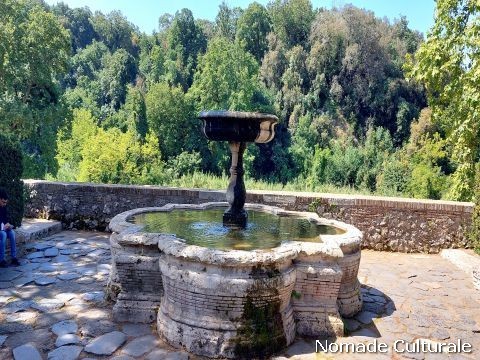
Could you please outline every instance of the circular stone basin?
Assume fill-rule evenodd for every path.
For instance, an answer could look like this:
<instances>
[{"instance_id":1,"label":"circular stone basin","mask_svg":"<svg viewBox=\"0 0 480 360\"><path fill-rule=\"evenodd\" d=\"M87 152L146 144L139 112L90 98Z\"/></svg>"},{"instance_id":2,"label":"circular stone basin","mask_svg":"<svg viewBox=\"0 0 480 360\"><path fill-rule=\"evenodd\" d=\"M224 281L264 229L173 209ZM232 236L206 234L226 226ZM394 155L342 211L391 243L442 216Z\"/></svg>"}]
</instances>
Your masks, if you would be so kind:
<instances>
[{"instance_id":1,"label":"circular stone basin","mask_svg":"<svg viewBox=\"0 0 480 360\"><path fill-rule=\"evenodd\" d=\"M204 121L204 126L203 131L208 140L219 141L253 142L258 143L266 143L272 140L274 136L274 128L279 119L275 116L269 114L233 111L216 110L211 111L204 111L200 113L199 118Z\"/></svg>"},{"instance_id":2,"label":"circular stone basin","mask_svg":"<svg viewBox=\"0 0 480 360\"><path fill-rule=\"evenodd\" d=\"M360 310L362 305L360 287L357 277L360 255L361 232L350 224L321 218L315 213L288 211L275 207L258 204L245 204L253 219L265 215L277 217L271 221L279 223L297 218L315 225L332 225L336 234L319 235L321 241L309 242L298 238L294 241L281 241L278 246L266 249L261 246L263 235L249 245L257 248L227 250L190 244L188 239L172 235L188 230L186 225L174 219L191 211L217 210L220 214L228 204L219 202L196 205L188 204L170 204L160 207L135 209L116 215L110 223L114 279L118 277L120 292L114 313L122 312L124 320L136 321L136 316L147 311L157 311L157 330L160 336L171 345L202 356L218 358L266 358L290 345L297 335L317 338L342 336L344 327L340 314L350 317ZM146 232L147 225L132 224L132 219L148 218L149 214L160 212L171 217L166 226L169 234ZM155 289L163 289L156 301L150 301ZM228 247L233 245L222 243Z\"/></svg>"},{"instance_id":3,"label":"circular stone basin","mask_svg":"<svg viewBox=\"0 0 480 360\"><path fill-rule=\"evenodd\" d=\"M143 225L143 231L153 233L167 233L174 234L178 237L185 240L186 244L222 250L245 250L268 249L280 246L283 241L298 241L318 243L322 242L320 235L338 235L346 231L332 225L320 224L310 219L293 215L279 216L267 212L252 210L248 212L249 221L246 228L226 226L222 224L222 216L225 209L219 208L205 210L174 210L170 212L159 212L145 213L133 216L129 221L138 225Z\"/></svg>"}]
</instances>

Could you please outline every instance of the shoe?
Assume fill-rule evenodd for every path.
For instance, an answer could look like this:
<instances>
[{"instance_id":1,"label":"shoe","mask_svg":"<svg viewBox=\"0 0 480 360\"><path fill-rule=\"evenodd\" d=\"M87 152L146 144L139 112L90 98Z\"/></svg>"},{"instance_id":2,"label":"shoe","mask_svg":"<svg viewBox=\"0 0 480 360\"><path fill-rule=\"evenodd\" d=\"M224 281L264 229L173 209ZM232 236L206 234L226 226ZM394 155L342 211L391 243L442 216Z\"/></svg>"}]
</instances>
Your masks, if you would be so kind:
<instances>
[{"instance_id":1,"label":"shoe","mask_svg":"<svg viewBox=\"0 0 480 360\"><path fill-rule=\"evenodd\" d=\"M1 260L3 261L0 261L0 268L6 268L7 266L7 264L5 260Z\"/></svg>"},{"instance_id":2,"label":"shoe","mask_svg":"<svg viewBox=\"0 0 480 360\"><path fill-rule=\"evenodd\" d=\"M20 264L17 258L12 258L11 263L12 266L19 266Z\"/></svg>"}]
</instances>

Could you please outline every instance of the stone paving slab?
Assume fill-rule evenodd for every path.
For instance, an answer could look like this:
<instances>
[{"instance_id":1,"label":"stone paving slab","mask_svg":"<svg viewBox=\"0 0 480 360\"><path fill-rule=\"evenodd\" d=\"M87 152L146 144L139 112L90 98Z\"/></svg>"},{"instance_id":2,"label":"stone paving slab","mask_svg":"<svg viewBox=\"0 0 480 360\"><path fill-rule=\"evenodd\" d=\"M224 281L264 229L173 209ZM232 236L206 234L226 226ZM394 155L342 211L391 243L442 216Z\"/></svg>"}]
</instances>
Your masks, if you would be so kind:
<instances>
[{"instance_id":1,"label":"stone paving slab","mask_svg":"<svg viewBox=\"0 0 480 360\"><path fill-rule=\"evenodd\" d=\"M475 288L480 291L480 256L474 253L473 250L457 249L446 249L441 251L441 256L451 262L461 270L471 277L473 283Z\"/></svg>"},{"instance_id":2,"label":"stone paving slab","mask_svg":"<svg viewBox=\"0 0 480 360\"><path fill-rule=\"evenodd\" d=\"M26 251L32 248L32 244L36 241L43 238L56 234L62 231L62 226L61 222L57 221L41 219L36 219L24 218L22 221L22 226L16 230L17 254L20 257L24 255ZM43 248L47 248L51 245L45 244ZM7 248L7 249L9 253L9 249Z\"/></svg>"},{"instance_id":3,"label":"stone paving slab","mask_svg":"<svg viewBox=\"0 0 480 360\"><path fill-rule=\"evenodd\" d=\"M165 344L156 334L155 325L115 323L112 317L112 304L102 299L110 267L110 255L108 251L108 233L65 231L39 241L29 249L30 253L40 252L39 257L22 258L22 266L7 269L3 277L6 288L0 289L0 360L14 359L14 348L17 354L38 352L42 359L61 359L67 357L73 359L132 359L139 360L162 359L202 359ZM348 336L336 340L336 344L371 344L374 340L392 345L395 341L400 339L411 342L422 339L431 343L465 341L473 345L473 354L426 354L422 353L400 354L390 351L385 354L319 354L315 353L316 339L298 339L287 349L273 358L278 359L427 359L480 359L480 292L475 290L470 277L439 255L406 254L363 251L359 273L364 301L362 312L353 318L345 321L345 326ZM102 351L102 341L113 332L117 344L104 351L112 351L110 355L97 355L85 350L91 350L90 344L97 342ZM58 256L45 256L45 250L53 248L59 249ZM41 280L46 277L56 282L48 284ZM48 254L57 253L52 249Z\"/></svg>"}]
</instances>

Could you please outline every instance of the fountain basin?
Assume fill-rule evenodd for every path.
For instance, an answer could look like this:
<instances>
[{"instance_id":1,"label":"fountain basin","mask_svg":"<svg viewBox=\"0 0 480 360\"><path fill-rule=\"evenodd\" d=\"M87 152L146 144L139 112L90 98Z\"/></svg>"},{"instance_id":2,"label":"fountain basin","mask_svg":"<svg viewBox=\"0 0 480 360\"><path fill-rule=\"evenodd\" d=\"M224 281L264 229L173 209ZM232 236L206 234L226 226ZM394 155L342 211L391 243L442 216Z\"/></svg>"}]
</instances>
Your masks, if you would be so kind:
<instances>
[{"instance_id":1,"label":"fountain basin","mask_svg":"<svg viewBox=\"0 0 480 360\"><path fill-rule=\"evenodd\" d=\"M203 131L205 135L209 140L218 141L224 141L266 143L272 140L275 134L274 128L279 119L276 116L268 114L247 112L215 110L204 111L199 114L199 119L203 120L204 124Z\"/></svg>"},{"instance_id":2,"label":"fountain basin","mask_svg":"<svg viewBox=\"0 0 480 360\"><path fill-rule=\"evenodd\" d=\"M286 211L279 208L261 205L246 204L245 209L265 212L279 216L300 216L319 224L332 225L342 230L340 235L321 235L321 242L286 241L271 249L246 250L222 250L192 245L174 235L145 232L142 225L131 224L131 218L142 213L162 211L167 212L177 209L192 210L202 210L226 207L228 203L209 203L200 205L171 204L160 208L137 209L117 215L110 223L112 248L117 248L114 252L111 284L115 283L121 291L114 309L114 317L126 321L150 320L157 309L156 318L159 335L172 345L203 356L236 358L249 357L265 357L282 349L292 342L296 334L315 337L343 335L343 323L340 315L352 315L361 309L361 298L357 276L360 254L361 232L353 226L339 222L320 218L317 214ZM151 267L151 273L142 279L132 293L132 285L132 273L145 272L145 264ZM131 273L124 271L126 262L133 267ZM152 300L152 288L156 295L156 300ZM141 300L145 293L149 296L146 300ZM151 252L156 245L157 253Z\"/></svg>"}]
</instances>

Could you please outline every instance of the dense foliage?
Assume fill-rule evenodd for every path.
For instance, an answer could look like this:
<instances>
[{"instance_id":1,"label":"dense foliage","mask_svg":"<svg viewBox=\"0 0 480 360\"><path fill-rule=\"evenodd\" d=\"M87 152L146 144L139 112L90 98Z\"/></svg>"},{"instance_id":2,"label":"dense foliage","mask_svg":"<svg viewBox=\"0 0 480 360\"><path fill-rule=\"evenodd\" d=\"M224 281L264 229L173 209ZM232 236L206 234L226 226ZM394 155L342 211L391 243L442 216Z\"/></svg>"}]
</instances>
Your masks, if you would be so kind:
<instances>
[{"instance_id":1,"label":"dense foliage","mask_svg":"<svg viewBox=\"0 0 480 360\"><path fill-rule=\"evenodd\" d=\"M0 2L0 133L11 136L20 141L25 154L25 176L42 176L47 172L55 173L56 165L54 161L55 149L52 143L58 127L65 119L65 110L62 104L62 90L58 82L67 71L70 52L68 31L62 27L55 15L45 9L37 1L19 0L6 0Z\"/></svg>"},{"instance_id":2,"label":"dense foliage","mask_svg":"<svg viewBox=\"0 0 480 360\"><path fill-rule=\"evenodd\" d=\"M474 186L475 166L480 160L480 92L480 3L476 0L437 0L436 21L425 43L421 45L414 57L410 57L406 67L410 75L425 84L426 89L434 120L442 128L451 147L451 160L455 170L452 176L451 187L448 193L448 198L467 200L472 199Z\"/></svg>"},{"instance_id":3,"label":"dense foliage","mask_svg":"<svg viewBox=\"0 0 480 360\"><path fill-rule=\"evenodd\" d=\"M191 10L183 9L174 14L159 14L159 30L150 35L141 32L118 11L106 14L60 4L51 7L38 0L5 0L0 3L0 130L20 141L24 157L24 176L115 183L186 184L205 186L212 183L212 175L223 176L228 172L229 154L225 144L209 142L203 137L196 115L200 110L225 109L275 113L280 120L274 141L263 145L249 145L245 155L246 174L255 184L278 183L301 190L316 190L333 186L371 193L417 197L471 200L473 196L473 170L480 157L479 133L478 2L471 0L437 0L436 22L425 41L421 33L411 30L403 17L392 22L378 18L371 12L351 6L330 10L314 8L309 0L272 0L266 7L254 2L244 9L221 4L214 22L194 18Z\"/></svg>"},{"instance_id":4,"label":"dense foliage","mask_svg":"<svg viewBox=\"0 0 480 360\"><path fill-rule=\"evenodd\" d=\"M22 162L22 153L17 144L4 136L0 135L0 147L2 156L0 158L0 188L6 191L9 198L8 209L8 213L10 218L10 222L15 226L20 226L22 220L24 208L24 189L21 177L23 169Z\"/></svg>"}]
</instances>

